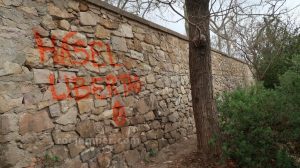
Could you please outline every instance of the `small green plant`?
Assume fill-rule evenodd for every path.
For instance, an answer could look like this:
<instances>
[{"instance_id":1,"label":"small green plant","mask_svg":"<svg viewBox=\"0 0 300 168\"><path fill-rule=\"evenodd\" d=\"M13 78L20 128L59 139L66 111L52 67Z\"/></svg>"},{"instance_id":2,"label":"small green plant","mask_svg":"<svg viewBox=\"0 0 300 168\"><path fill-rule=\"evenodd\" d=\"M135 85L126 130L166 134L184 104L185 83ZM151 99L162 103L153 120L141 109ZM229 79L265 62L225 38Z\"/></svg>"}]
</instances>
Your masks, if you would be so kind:
<instances>
[{"instance_id":1,"label":"small green plant","mask_svg":"<svg viewBox=\"0 0 300 168\"><path fill-rule=\"evenodd\" d=\"M46 153L43 160L44 160L44 165L47 167L52 167L58 165L61 160L60 159L58 156L49 154L50 153Z\"/></svg>"},{"instance_id":2,"label":"small green plant","mask_svg":"<svg viewBox=\"0 0 300 168\"><path fill-rule=\"evenodd\" d=\"M154 149L150 149L149 152L149 156L152 157L153 157L157 155L157 151Z\"/></svg>"}]
</instances>

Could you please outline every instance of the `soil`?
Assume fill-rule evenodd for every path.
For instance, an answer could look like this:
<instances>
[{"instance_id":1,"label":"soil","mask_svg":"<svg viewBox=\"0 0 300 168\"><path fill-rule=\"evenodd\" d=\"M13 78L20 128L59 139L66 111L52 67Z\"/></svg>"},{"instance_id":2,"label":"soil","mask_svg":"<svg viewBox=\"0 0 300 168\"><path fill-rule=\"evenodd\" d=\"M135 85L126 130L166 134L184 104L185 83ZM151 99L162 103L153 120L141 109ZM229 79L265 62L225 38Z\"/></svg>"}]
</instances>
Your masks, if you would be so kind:
<instances>
[{"instance_id":1,"label":"soil","mask_svg":"<svg viewBox=\"0 0 300 168\"><path fill-rule=\"evenodd\" d=\"M197 152L197 145L196 136L186 139L184 139L174 144L170 145L166 147L160 151L154 156L153 157L149 157L149 159L143 161L134 167L137 168L232 168L235 166L230 166L230 162L228 162L226 166L220 164L220 159L217 158L210 161L205 160L199 152Z\"/></svg>"}]
</instances>

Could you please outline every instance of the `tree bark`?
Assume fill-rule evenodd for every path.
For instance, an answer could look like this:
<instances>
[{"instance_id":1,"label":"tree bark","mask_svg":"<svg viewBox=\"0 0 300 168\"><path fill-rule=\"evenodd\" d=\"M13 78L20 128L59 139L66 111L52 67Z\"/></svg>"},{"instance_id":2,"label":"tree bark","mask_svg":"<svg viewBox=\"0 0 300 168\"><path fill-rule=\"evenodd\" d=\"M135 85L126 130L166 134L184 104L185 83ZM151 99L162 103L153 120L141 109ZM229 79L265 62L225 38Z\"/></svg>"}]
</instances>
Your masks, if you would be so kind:
<instances>
[{"instance_id":1,"label":"tree bark","mask_svg":"<svg viewBox=\"0 0 300 168\"><path fill-rule=\"evenodd\" d=\"M209 23L210 19L209 14L209 0L186 0L186 6L189 23L189 40L190 38L189 47L189 59L190 75L190 79L192 94L192 100L194 116L196 128L198 147L198 151L199 151L209 158L215 154L220 155L220 146L219 142L216 137L219 133L216 109L213 97L212 75L211 62L211 55L210 38Z\"/></svg>"}]
</instances>

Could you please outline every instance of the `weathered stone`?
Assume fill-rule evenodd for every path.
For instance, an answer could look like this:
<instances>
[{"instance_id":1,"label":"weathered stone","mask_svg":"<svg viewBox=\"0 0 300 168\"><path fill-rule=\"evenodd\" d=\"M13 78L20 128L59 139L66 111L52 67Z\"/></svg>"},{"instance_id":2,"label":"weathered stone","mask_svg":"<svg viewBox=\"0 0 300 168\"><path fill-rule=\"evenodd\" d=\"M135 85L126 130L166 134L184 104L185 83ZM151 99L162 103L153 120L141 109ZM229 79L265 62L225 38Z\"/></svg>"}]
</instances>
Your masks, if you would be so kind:
<instances>
[{"instance_id":1,"label":"weathered stone","mask_svg":"<svg viewBox=\"0 0 300 168\"><path fill-rule=\"evenodd\" d=\"M105 19L101 17L100 20L100 22L99 23L103 26L108 29L118 29L119 25L118 23L111 20Z\"/></svg>"},{"instance_id":2,"label":"weathered stone","mask_svg":"<svg viewBox=\"0 0 300 168\"><path fill-rule=\"evenodd\" d=\"M67 99L60 101L61 109L61 110L63 113L68 111L69 109L75 105L76 105L76 103L75 99Z\"/></svg>"},{"instance_id":3,"label":"weathered stone","mask_svg":"<svg viewBox=\"0 0 300 168\"><path fill-rule=\"evenodd\" d=\"M171 123L167 123L165 126L165 130L164 130L166 133L174 130L178 128L178 125L176 123L172 124Z\"/></svg>"},{"instance_id":4,"label":"weathered stone","mask_svg":"<svg viewBox=\"0 0 300 168\"><path fill-rule=\"evenodd\" d=\"M146 131L146 136L148 140L150 140L157 139L157 135L156 131L152 130L151 130L147 132Z\"/></svg>"},{"instance_id":5,"label":"weathered stone","mask_svg":"<svg viewBox=\"0 0 300 168\"><path fill-rule=\"evenodd\" d=\"M97 24L95 35L97 38L102 38L100 39L105 38L109 38L110 34L111 33L102 26L98 25Z\"/></svg>"},{"instance_id":6,"label":"weathered stone","mask_svg":"<svg viewBox=\"0 0 300 168\"><path fill-rule=\"evenodd\" d=\"M2 0L4 4L4 5L11 6L9 5L14 6L20 6L21 5L23 0Z\"/></svg>"},{"instance_id":7,"label":"weathered stone","mask_svg":"<svg viewBox=\"0 0 300 168\"><path fill-rule=\"evenodd\" d=\"M96 133L94 121L89 120L86 120L82 121L76 125L76 130L80 135L81 137L86 138L91 138L95 137Z\"/></svg>"},{"instance_id":8,"label":"weathered stone","mask_svg":"<svg viewBox=\"0 0 300 168\"><path fill-rule=\"evenodd\" d=\"M117 63L117 59L115 55L116 55L115 53L107 52L101 52L101 55L106 65L113 65ZM102 69L102 67L99 68Z\"/></svg>"},{"instance_id":9,"label":"weathered stone","mask_svg":"<svg viewBox=\"0 0 300 168\"><path fill-rule=\"evenodd\" d=\"M113 153L116 154L117 153L121 153L122 152L130 149L130 141L127 139L125 139L125 140L114 145L114 149Z\"/></svg>"},{"instance_id":10,"label":"weathered stone","mask_svg":"<svg viewBox=\"0 0 300 168\"><path fill-rule=\"evenodd\" d=\"M49 14L55 17L66 19L69 18L73 18L74 16L66 11L66 10L61 9L55 6L54 4L50 3L49 3L47 7Z\"/></svg>"},{"instance_id":11,"label":"weathered stone","mask_svg":"<svg viewBox=\"0 0 300 168\"><path fill-rule=\"evenodd\" d=\"M147 113L144 115L146 121L154 120L155 119L155 115L154 115L153 111L151 111Z\"/></svg>"},{"instance_id":12,"label":"weathered stone","mask_svg":"<svg viewBox=\"0 0 300 168\"><path fill-rule=\"evenodd\" d=\"M14 116L10 115L0 115L0 136L3 135L8 134L8 133L13 131L18 128L17 127L16 125L15 127L15 123L17 123L16 118Z\"/></svg>"},{"instance_id":13,"label":"weathered stone","mask_svg":"<svg viewBox=\"0 0 300 168\"><path fill-rule=\"evenodd\" d=\"M94 108L94 103L93 99L84 99L77 101L77 102L80 114L87 113L87 112L91 112Z\"/></svg>"},{"instance_id":14,"label":"weathered stone","mask_svg":"<svg viewBox=\"0 0 300 168\"><path fill-rule=\"evenodd\" d=\"M59 71L58 74L58 82L67 82L67 80L70 81L72 81L72 79L76 79L77 76L76 75L74 72L64 71Z\"/></svg>"},{"instance_id":15,"label":"weathered stone","mask_svg":"<svg viewBox=\"0 0 300 168\"><path fill-rule=\"evenodd\" d=\"M94 26L81 26L81 28L80 26L78 30L82 32L89 33L94 33L95 31L93 27ZM87 35L88 35L88 34L87 33Z\"/></svg>"},{"instance_id":16,"label":"weathered stone","mask_svg":"<svg viewBox=\"0 0 300 168\"><path fill-rule=\"evenodd\" d=\"M61 108L60 110L60 106L57 102L56 104L49 106L49 110L51 117L56 117L60 116Z\"/></svg>"},{"instance_id":17,"label":"weathered stone","mask_svg":"<svg viewBox=\"0 0 300 168\"><path fill-rule=\"evenodd\" d=\"M106 99L102 100L103 99L97 99L94 101L96 109L98 107L103 107L108 105L106 104L108 104Z\"/></svg>"},{"instance_id":18,"label":"weathered stone","mask_svg":"<svg viewBox=\"0 0 300 168\"><path fill-rule=\"evenodd\" d=\"M113 110L107 110L103 112L100 116L101 119L111 119L113 114Z\"/></svg>"},{"instance_id":19,"label":"weathered stone","mask_svg":"<svg viewBox=\"0 0 300 168\"><path fill-rule=\"evenodd\" d=\"M57 27L56 23L55 23L50 15L46 15L42 17L42 20L41 24L44 28L49 30L57 28Z\"/></svg>"},{"instance_id":20,"label":"weathered stone","mask_svg":"<svg viewBox=\"0 0 300 168\"><path fill-rule=\"evenodd\" d=\"M45 37L49 36L50 32L49 34L49 31L46 30L42 27L38 25L38 26L33 27L33 31L34 33L38 33L40 36Z\"/></svg>"},{"instance_id":21,"label":"weathered stone","mask_svg":"<svg viewBox=\"0 0 300 168\"><path fill-rule=\"evenodd\" d=\"M181 136L180 135L178 131L174 130L175 131L171 131L171 137L177 140L178 138L179 140Z\"/></svg>"},{"instance_id":22,"label":"weathered stone","mask_svg":"<svg viewBox=\"0 0 300 168\"><path fill-rule=\"evenodd\" d=\"M138 128L139 132L149 131L151 129L149 125L147 124L142 124L138 125ZM156 120L155 119L155 121L156 121Z\"/></svg>"},{"instance_id":23,"label":"weathered stone","mask_svg":"<svg viewBox=\"0 0 300 168\"><path fill-rule=\"evenodd\" d=\"M63 165L62 166L62 167L67 168L87 168L89 166L87 165L82 163L79 156L73 159L67 159ZM85 167L86 165L87 167Z\"/></svg>"},{"instance_id":24,"label":"weathered stone","mask_svg":"<svg viewBox=\"0 0 300 168\"><path fill-rule=\"evenodd\" d=\"M85 12L89 10L89 8L87 4L86 3L82 3L82 1L79 5L79 9L81 12Z\"/></svg>"},{"instance_id":25,"label":"weathered stone","mask_svg":"<svg viewBox=\"0 0 300 168\"><path fill-rule=\"evenodd\" d=\"M133 38L132 26L128 24L123 24L119 25L119 26L118 30L114 32L115 35L129 38Z\"/></svg>"},{"instance_id":26,"label":"weathered stone","mask_svg":"<svg viewBox=\"0 0 300 168\"><path fill-rule=\"evenodd\" d=\"M80 33L76 32L77 33L73 33L71 34L70 32L62 30L51 30L51 34L53 37L54 35L56 39L60 40L65 43L70 44L75 44L81 46L85 46L83 47L87 46L87 40L86 36ZM65 37L69 37L67 35L71 36L68 38Z\"/></svg>"},{"instance_id":27,"label":"weathered stone","mask_svg":"<svg viewBox=\"0 0 300 168\"><path fill-rule=\"evenodd\" d=\"M63 29L64 30L69 30L70 28L70 23L66 20L60 20L59 23L59 28Z\"/></svg>"},{"instance_id":28,"label":"weathered stone","mask_svg":"<svg viewBox=\"0 0 300 168\"><path fill-rule=\"evenodd\" d=\"M51 83L50 78L49 78L51 74L55 74L47 69L33 69L34 78L34 82L37 84L49 84Z\"/></svg>"},{"instance_id":29,"label":"weathered stone","mask_svg":"<svg viewBox=\"0 0 300 168\"><path fill-rule=\"evenodd\" d=\"M110 145L120 143L120 142L122 139L122 134L118 132L119 133L112 133L108 135L108 142Z\"/></svg>"},{"instance_id":30,"label":"weathered stone","mask_svg":"<svg viewBox=\"0 0 300 168\"><path fill-rule=\"evenodd\" d=\"M53 85L48 88L50 90L51 98L54 100L58 100L68 98L69 94L70 94L70 90L69 86L65 83L58 83L54 85ZM48 105L54 104L50 102L50 104ZM44 107L46 107L45 105Z\"/></svg>"},{"instance_id":31,"label":"weathered stone","mask_svg":"<svg viewBox=\"0 0 300 168\"><path fill-rule=\"evenodd\" d=\"M158 104L156 96L154 94L150 94L150 96L148 97L146 97L146 101L151 111L152 110L157 110Z\"/></svg>"},{"instance_id":32,"label":"weathered stone","mask_svg":"<svg viewBox=\"0 0 300 168\"><path fill-rule=\"evenodd\" d=\"M126 161L129 166L133 166L137 164L136 163L140 160L140 153L136 150L130 150L128 151L127 151L124 153Z\"/></svg>"},{"instance_id":33,"label":"weathered stone","mask_svg":"<svg viewBox=\"0 0 300 168\"><path fill-rule=\"evenodd\" d=\"M150 141L145 142L145 146L147 151L153 150L158 151L158 141L154 140L150 140Z\"/></svg>"},{"instance_id":34,"label":"weathered stone","mask_svg":"<svg viewBox=\"0 0 300 168\"><path fill-rule=\"evenodd\" d=\"M127 52L128 48L127 47L125 38L115 36L111 36L111 38L112 48L117 51L122 51Z\"/></svg>"},{"instance_id":35,"label":"weathered stone","mask_svg":"<svg viewBox=\"0 0 300 168\"><path fill-rule=\"evenodd\" d=\"M146 102L145 103L145 99L140 99L136 104L136 108L138 112L142 114L146 113L150 111L150 109Z\"/></svg>"},{"instance_id":36,"label":"weathered stone","mask_svg":"<svg viewBox=\"0 0 300 168\"><path fill-rule=\"evenodd\" d=\"M52 156L55 156L59 158L59 160L63 160L67 159L69 154L68 155L68 150L65 146L59 145L61 146L55 146L53 147L49 150Z\"/></svg>"},{"instance_id":37,"label":"weathered stone","mask_svg":"<svg viewBox=\"0 0 300 168\"><path fill-rule=\"evenodd\" d=\"M112 104L113 108L118 108L126 106L125 105L123 99L122 100L121 96L117 95L119 96L114 96L112 99Z\"/></svg>"},{"instance_id":38,"label":"weathered stone","mask_svg":"<svg viewBox=\"0 0 300 168\"><path fill-rule=\"evenodd\" d=\"M21 135L25 135L23 134L30 132L34 132L38 133L43 131L46 130L50 129L54 127L54 125L49 117L47 112L45 111L39 111L41 112L31 113L26 113L21 116L19 123L19 131Z\"/></svg>"},{"instance_id":39,"label":"weathered stone","mask_svg":"<svg viewBox=\"0 0 300 168\"><path fill-rule=\"evenodd\" d=\"M156 129L161 128L160 122L156 120L155 120L149 125L151 125L151 129Z\"/></svg>"},{"instance_id":40,"label":"weathered stone","mask_svg":"<svg viewBox=\"0 0 300 168\"><path fill-rule=\"evenodd\" d=\"M158 140L159 146L159 150L167 146L168 145L168 141L165 139L160 139Z\"/></svg>"},{"instance_id":41,"label":"weathered stone","mask_svg":"<svg viewBox=\"0 0 300 168\"><path fill-rule=\"evenodd\" d=\"M28 159L28 157L26 157L26 153L28 156L28 153L23 150L19 148L18 147L15 143L9 143L5 144L1 144L0 146L1 154L1 167L20 167L16 165L16 162L25 161L23 160ZM15 165L17 166L14 166Z\"/></svg>"},{"instance_id":42,"label":"weathered stone","mask_svg":"<svg viewBox=\"0 0 300 168\"><path fill-rule=\"evenodd\" d=\"M133 149L137 147L141 144L141 140L139 136L135 136L131 138L130 139L131 148Z\"/></svg>"},{"instance_id":43,"label":"weathered stone","mask_svg":"<svg viewBox=\"0 0 300 168\"><path fill-rule=\"evenodd\" d=\"M147 83L154 83L156 80L154 74L151 74L147 76L146 79Z\"/></svg>"},{"instance_id":44,"label":"weathered stone","mask_svg":"<svg viewBox=\"0 0 300 168\"><path fill-rule=\"evenodd\" d=\"M18 74L22 72L22 69L20 65L16 63L6 61L3 65L3 69L1 70L0 68L0 76L15 74Z\"/></svg>"},{"instance_id":45,"label":"weathered stone","mask_svg":"<svg viewBox=\"0 0 300 168\"><path fill-rule=\"evenodd\" d=\"M57 144L69 144L76 141L78 137L77 133L73 131L69 132L56 132L58 131L52 133L53 139L56 145Z\"/></svg>"},{"instance_id":46,"label":"weathered stone","mask_svg":"<svg viewBox=\"0 0 300 168\"><path fill-rule=\"evenodd\" d=\"M71 158L73 158L79 155L81 151L82 152L85 148L85 145L79 141L80 142L76 142L74 143L68 144L68 150L69 148Z\"/></svg>"},{"instance_id":47,"label":"weathered stone","mask_svg":"<svg viewBox=\"0 0 300 168\"><path fill-rule=\"evenodd\" d=\"M96 65L95 67L93 63L89 61L90 62L85 63L84 66L87 70L92 72L99 73L99 69Z\"/></svg>"},{"instance_id":48,"label":"weathered stone","mask_svg":"<svg viewBox=\"0 0 300 168\"><path fill-rule=\"evenodd\" d=\"M159 63L158 62L155 58L151 57L149 57L149 62L151 66L155 66Z\"/></svg>"},{"instance_id":49,"label":"weathered stone","mask_svg":"<svg viewBox=\"0 0 300 168\"><path fill-rule=\"evenodd\" d=\"M89 26L87 25L95 26L97 23L97 21L93 15L94 14L92 14L88 12L82 12L78 13L80 14L79 20L80 18L80 22L82 25L86 25Z\"/></svg>"},{"instance_id":50,"label":"weathered stone","mask_svg":"<svg viewBox=\"0 0 300 168\"><path fill-rule=\"evenodd\" d=\"M99 167L100 168L108 168L110 164L112 156L112 154L110 153L102 153L98 155L97 158L98 163Z\"/></svg>"},{"instance_id":51,"label":"weathered stone","mask_svg":"<svg viewBox=\"0 0 300 168\"><path fill-rule=\"evenodd\" d=\"M82 161L85 162L95 157L96 155L96 149L94 147L90 147L92 148L87 149L80 154L81 158Z\"/></svg>"},{"instance_id":52,"label":"weathered stone","mask_svg":"<svg viewBox=\"0 0 300 168\"><path fill-rule=\"evenodd\" d=\"M168 116L169 121L173 122L173 123L177 121L179 117L178 113L176 112L172 113L172 114Z\"/></svg>"},{"instance_id":53,"label":"weathered stone","mask_svg":"<svg viewBox=\"0 0 300 168\"><path fill-rule=\"evenodd\" d=\"M20 9L29 14L36 16L38 16L38 12L37 12L36 8L32 7L22 6Z\"/></svg>"},{"instance_id":54,"label":"weathered stone","mask_svg":"<svg viewBox=\"0 0 300 168\"><path fill-rule=\"evenodd\" d=\"M79 2L75 1L69 1L68 3L68 7L72 9L73 9L73 10L78 12L79 10Z\"/></svg>"},{"instance_id":55,"label":"weathered stone","mask_svg":"<svg viewBox=\"0 0 300 168\"><path fill-rule=\"evenodd\" d=\"M155 50L153 45L150 45L146 43L142 42L141 44L144 51L146 51L150 53L153 53L154 51Z\"/></svg>"},{"instance_id":56,"label":"weathered stone","mask_svg":"<svg viewBox=\"0 0 300 168\"><path fill-rule=\"evenodd\" d=\"M136 132L137 134L138 129L134 126L128 126L126 127L122 127L121 129L122 135L124 138L128 138L133 137Z\"/></svg>"},{"instance_id":57,"label":"weathered stone","mask_svg":"<svg viewBox=\"0 0 300 168\"><path fill-rule=\"evenodd\" d=\"M16 98L12 98L6 95L0 95L0 114L8 111L14 108L22 105L22 103L23 97Z\"/></svg>"},{"instance_id":58,"label":"weathered stone","mask_svg":"<svg viewBox=\"0 0 300 168\"><path fill-rule=\"evenodd\" d=\"M56 123L64 125L70 124L74 124L76 123L77 115L78 111L77 113L77 108L75 107L73 107L69 109L66 114L63 115L56 120Z\"/></svg>"},{"instance_id":59,"label":"weathered stone","mask_svg":"<svg viewBox=\"0 0 300 168\"><path fill-rule=\"evenodd\" d=\"M142 61L144 60L144 55L142 53L132 50L131 49L129 54L126 54L127 57L128 55L128 57Z\"/></svg>"}]
</instances>

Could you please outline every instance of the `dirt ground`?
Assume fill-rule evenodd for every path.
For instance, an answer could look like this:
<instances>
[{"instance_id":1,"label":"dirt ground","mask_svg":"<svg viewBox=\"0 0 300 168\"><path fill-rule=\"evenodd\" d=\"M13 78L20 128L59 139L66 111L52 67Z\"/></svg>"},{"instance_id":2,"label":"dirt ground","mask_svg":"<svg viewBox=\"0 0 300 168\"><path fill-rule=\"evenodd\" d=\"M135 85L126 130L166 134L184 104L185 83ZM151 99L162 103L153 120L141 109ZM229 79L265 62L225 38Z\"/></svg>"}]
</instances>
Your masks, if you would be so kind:
<instances>
[{"instance_id":1,"label":"dirt ground","mask_svg":"<svg viewBox=\"0 0 300 168\"><path fill-rule=\"evenodd\" d=\"M155 157L151 157L146 161L144 161L135 166L135 168L224 168L229 166L221 166L218 164L219 160L217 160L213 163L209 162L203 160L197 151L197 147L196 136L195 136L188 139L185 139L181 141L171 145L163 149L157 153Z\"/></svg>"}]
</instances>

